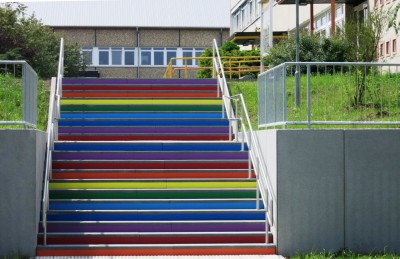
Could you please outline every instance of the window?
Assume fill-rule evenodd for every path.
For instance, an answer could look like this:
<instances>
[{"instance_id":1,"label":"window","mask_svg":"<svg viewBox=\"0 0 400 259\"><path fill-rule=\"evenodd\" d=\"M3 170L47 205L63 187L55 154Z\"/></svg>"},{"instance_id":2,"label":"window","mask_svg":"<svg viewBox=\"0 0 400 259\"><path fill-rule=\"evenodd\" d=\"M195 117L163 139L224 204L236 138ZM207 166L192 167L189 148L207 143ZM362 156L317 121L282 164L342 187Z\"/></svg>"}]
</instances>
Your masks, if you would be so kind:
<instances>
[{"instance_id":1,"label":"window","mask_svg":"<svg viewBox=\"0 0 400 259\"><path fill-rule=\"evenodd\" d=\"M389 56L390 54L390 41L387 41L386 44L386 56Z\"/></svg>"},{"instance_id":2,"label":"window","mask_svg":"<svg viewBox=\"0 0 400 259\"><path fill-rule=\"evenodd\" d=\"M379 55L381 58L384 54L384 52L383 47L384 49L384 44L382 43L380 43L379 48Z\"/></svg>"},{"instance_id":3,"label":"window","mask_svg":"<svg viewBox=\"0 0 400 259\"><path fill-rule=\"evenodd\" d=\"M203 48L195 48L195 57L200 57L202 54L204 50ZM195 60L194 65L197 66L199 65L199 60Z\"/></svg>"},{"instance_id":4,"label":"window","mask_svg":"<svg viewBox=\"0 0 400 259\"><path fill-rule=\"evenodd\" d=\"M99 65L109 65L109 48L99 48Z\"/></svg>"},{"instance_id":5,"label":"window","mask_svg":"<svg viewBox=\"0 0 400 259\"><path fill-rule=\"evenodd\" d=\"M90 49L86 48L82 49L82 56L83 62L87 65L92 65L93 55L92 57L93 52L91 48Z\"/></svg>"},{"instance_id":6,"label":"window","mask_svg":"<svg viewBox=\"0 0 400 259\"><path fill-rule=\"evenodd\" d=\"M124 52L125 65L129 65L131 66L135 65L135 49L133 48L126 48L125 47Z\"/></svg>"},{"instance_id":7,"label":"window","mask_svg":"<svg viewBox=\"0 0 400 259\"><path fill-rule=\"evenodd\" d=\"M112 57L112 65L122 65L122 48L113 48L111 49Z\"/></svg>"},{"instance_id":8,"label":"window","mask_svg":"<svg viewBox=\"0 0 400 259\"><path fill-rule=\"evenodd\" d=\"M142 48L141 51L141 65L149 65L150 67L151 63L151 48Z\"/></svg>"},{"instance_id":9,"label":"window","mask_svg":"<svg viewBox=\"0 0 400 259\"><path fill-rule=\"evenodd\" d=\"M177 54L177 48L167 48L166 54L167 56L167 66L169 63L171 58L176 58ZM176 60L174 60L173 63L173 65L176 65Z\"/></svg>"},{"instance_id":10,"label":"window","mask_svg":"<svg viewBox=\"0 0 400 259\"><path fill-rule=\"evenodd\" d=\"M189 58L193 57L193 49L191 48L183 48L183 57L185 58ZM183 65L187 64L189 66L193 65L192 64L192 59L187 59L187 61L184 60Z\"/></svg>"},{"instance_id":11,"label":"window","mask_svg":"<svg viewBox=\"0 0 400 259\"><path fill-rule=\"evenodd\" d=\"M397 52L397 41L398 40L394 39L392 41L392 54L396 54Z\"/></svg>"},{"instance_id":12,"label":"window","mask_svg":"<svg viewBox=\"0 0 400 259\"><path fill-rule=\"evenodd\" d=\"M159 66L163 66L164 64L164 48L154 48L154 65Z\"/></svg>"},{"instance_id":13,"label":"window","mask_svg":"<svg viewBox=\"0 0 400 259\"><path fill-rule=\"evenodd\" d=\"M341 5L340 7L336 9L336 17L338 17L342 16L343 12L343 8Z\"/></svg>"}]
</instances>

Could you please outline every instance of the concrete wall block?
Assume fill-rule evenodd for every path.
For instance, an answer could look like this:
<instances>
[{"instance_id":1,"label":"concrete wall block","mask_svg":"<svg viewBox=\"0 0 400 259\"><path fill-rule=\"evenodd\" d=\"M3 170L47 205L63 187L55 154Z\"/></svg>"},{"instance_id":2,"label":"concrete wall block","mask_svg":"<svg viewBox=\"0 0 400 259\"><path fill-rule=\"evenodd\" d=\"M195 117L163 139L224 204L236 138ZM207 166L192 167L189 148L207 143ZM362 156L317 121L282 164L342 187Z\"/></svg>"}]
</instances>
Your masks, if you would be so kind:
<instances>
[{"instance_id":1,"label":"concrete wall block","mask_svg":"<svg viewBox=\"0 0 400 259\"><path fill-rule=\"evenodd\" d=\"M102 47L137 47L137 34L136 29L97 29L96 32L97 42L97 46Z\"/></svg>"},{"instance_id":2,"label":"concrete wall block","mask_svg":"<svg viewBox=\"0 0 400 259\"><path fill-rule=\"evenodd\" d=\"M101 79L102 78L137 78L137 67L97 67L98 72L99 71Z\"/></svg>"},{"instance_id":3,"label":"concrete wall block","mask_svg":"<svg viewBox=\"0 0 400 259\"><path fill-rule=\"evenodd\" d=\"M344 146L342 131L301 131L292 130L288 131L278 131L277 140L277 163L278 177L277 181L278 201L278 232L277 241L279 254L288 255L294 255L298 253L308 253L312 251L336 251L344 247L344 176L343 172L344 164L343 150Z\"/></svg>"},{"instance_id":4,"label":"concrete wall block","mask_svg":"<svg viewBox=\"0 0 400 259\"><path fill-rule=\"evenodd\" d=\"M372 251L385 251L389 252L400 253L400 162L399 158L400 150L400 130L358 130L356 131L346 131L345 136L346 144L345 148L346 164L346 205L345 209L346 221L345 229L346 237L346 246L351 250L362 253L369 253Z\"/></svg>"},{"instance_id":5,"label":"concrete wall block","mask_svg":"<svg viewBox=\"0 0 400 259\"><path fill-rule=\"evenodd\" d=\"M213 39L215 38L220 46L220 39L221 37L220 30L181 30L181 42L180 42L182 47L200 47L211 48L213 43Z\"/></svg>"},{"instance_id":6,"label":"concrete wall block","mask_svg":"<svg viewBox=\"0 0 400 259\"><path fill-rule=\"evenodd\" d=\"M91 47L95 46L95 29L88 29L90 28L82 29L71 29L65 28L67 29L61 29L55 28L55 32L59 33L64 38L67 43L74 44L78 44L79 46L86 47Z\"/></svg>"},{"instance_id":7,"label":"concrete wall block","mask_svg":"<svg viewBox=\"0 0 400 259\"><path fill-rule=\"evenodd\" d=\"M141 29L139 30L140 36L140 47L178 47L179 45L179 30L169 29Z\"/></svg>"},{"instance_id":8,"label":"concrete wall block","mask_svg":"<svg viewBox=\"0 0 400 259\"><path fill-rule=\"evenodd\" d=\"M164 72L166 71L166 67L155 68L145 67L141 67L140 70L140 78L150 78L154 79L159 78L163 78ZM177 72L174 74L178 74Z\"/></svg>"},{"instance_id":9,"label":"concrete wall block","mask_svg":"<svg viewBox=\"0 0 400 259\"><path fill-rule=\"evenodd\" d=\"M44 132L32 130L2 130L0 133L0 162L1 166L0 173L0 188L1 192L0 199L0 256L35 256L36 248L39 218L41 194L41 183L43 178L44 156L46 141L46 135Z\"/></svg>"}]
</instances>

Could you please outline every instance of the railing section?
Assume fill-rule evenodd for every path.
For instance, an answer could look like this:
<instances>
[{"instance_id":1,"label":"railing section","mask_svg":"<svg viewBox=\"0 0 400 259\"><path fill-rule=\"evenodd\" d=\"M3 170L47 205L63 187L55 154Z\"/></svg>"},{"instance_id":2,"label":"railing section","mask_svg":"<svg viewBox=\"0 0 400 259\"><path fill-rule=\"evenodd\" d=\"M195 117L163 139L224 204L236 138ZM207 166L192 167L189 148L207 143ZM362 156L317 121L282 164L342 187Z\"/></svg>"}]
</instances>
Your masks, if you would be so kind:
<instances>
[{"instance_id":1,"label":"railing section","mask_svg":"<svg viewBox=\"0 0 400 259\"><path fill-rule=\"evenodd\" d=\"M178 72L180 71L184 72L180 76L186 79L196 77L197 71L212 71L213 67L212 62L213 57L184 57L182 58L171 58L169 62L166 70L164 74L164 78L173 78L179 76ZM226 56L221 58L223 67L224 67L224 73L231 79L237 76L240 78L244 75L251 73L260 73L260 56ZM201 60L210 60L210 67L202 67L198 66Z\"/></svg>"},{"instance_id":2,"label":"railing section","mask_svg":"<svg viewBox=\"0 0 400 259\"><path fill-rule=\"evenodd\" d=\"M0 60L0 125L6 125L9 127L13 125L19 127L21 126L35 128L37 127L37 105L38 93L37 95L38 78L36 73L26 61L14 61Z\"/></svg>"},{"instance_id":3,"label":"railing section","mask_svg":"<svg viewBox=\"0 0 400 259\"><path fill-rule=\"evenodd\" d=\"M222 108L222 117L227 116L230 123L230 140L233 131L237 141L241 141L243 151L246 142L249 151L248 170L248 177L251 178L251 173L253 169L255 173L257 185L256 190L257 209L260 209L259 204L260 195L266 208L266 242L269 243L268 233L270 230L276 238L276 227L273 215L274 215L273 207L276 201L276 198L272 190L271 180L269 179L265 161L255 133L252 128L246 105L242 95L240 94L234 96L230 96L223 65L218 49L217 41L214 39L213 45L215 56L213 60L213 64L218 83L219 89L218 94L222 94L223 101Z\"/></svg>"},{"instance_id":4,"label":"railing section","mask_svg":"<svg viewBox=\"0 0 400 259\"><path fill-rule=\"evenodd\" d=\"M399 95L400 91L400 64L388 63L354 63L348 62L344 63L334 62L330 63L320 62L301 63L289 62L275 67L259 75L258 79L259 127L291 126L296 127L320 128L324 127L363 127L398 127L400 123ZM296 83L295 71L298 70L300 80Z\"/></svg>"},{"instance_id":5,"label":"railing section","mask_svg":"<svg viewBox=\"0 0 400 259\"><path fill-rule=\"evenodd\" d=\"M47 213L49 205L49 182L52 177L52 153L54 150L54 141L58 139L58 120L60 117L60 102L62 91L62 81L64 70L64 42L62 37L60 44L59 63L58 68L58 72L57 77L53 77L51 81L51 88L49 104L49 109L47 131L47 136L46 157L45 168L44 187L42 203L42 224L44 236L43 241L45 246L47 243Z\"/></svg>"}]
</instances>

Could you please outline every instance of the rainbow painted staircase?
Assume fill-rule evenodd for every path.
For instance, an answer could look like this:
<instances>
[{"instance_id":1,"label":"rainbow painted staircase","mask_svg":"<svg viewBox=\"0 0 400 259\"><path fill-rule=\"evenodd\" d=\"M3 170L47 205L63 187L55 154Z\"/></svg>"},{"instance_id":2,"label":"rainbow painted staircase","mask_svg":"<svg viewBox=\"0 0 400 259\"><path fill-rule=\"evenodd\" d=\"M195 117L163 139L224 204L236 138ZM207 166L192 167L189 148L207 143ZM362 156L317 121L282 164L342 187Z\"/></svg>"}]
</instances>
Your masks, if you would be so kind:
<instances>
[{"instance_id":1,"label":"rainbow painted staircase","mask_svg":"<svg viewBox=\"0 0 400 259\"><path fill-rule=\"evenodd\" d=\"M202 80L64 79L58 132L59 140L55 142L52 163L52 179L49 186L49 209L47 213L47 238L44 246L43 226L39 229L37 256L90 256L169 255L228 255L251 254L276 254L265 218L266 212L261 199L257 210L256 185L253 171L249 169L248 149L240 143L229 140L229 120L222 118L222 101L217 95L217 81L212 79Z\"/></svg>"}]
</instances>

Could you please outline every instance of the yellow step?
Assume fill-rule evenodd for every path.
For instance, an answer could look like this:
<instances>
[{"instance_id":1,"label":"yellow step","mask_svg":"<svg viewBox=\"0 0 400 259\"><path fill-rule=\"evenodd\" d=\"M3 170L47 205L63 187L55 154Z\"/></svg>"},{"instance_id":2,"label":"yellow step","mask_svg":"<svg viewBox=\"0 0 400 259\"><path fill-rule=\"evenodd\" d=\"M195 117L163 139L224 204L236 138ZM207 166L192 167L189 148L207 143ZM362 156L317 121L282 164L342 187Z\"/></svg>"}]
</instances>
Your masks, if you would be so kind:
<instances>
[{"instance_id":1,"label":"yellow step","mask_svg":"<svg viewBox=\"0 0 400 259\"><path fill-rule=\"evenodd\" d=\"M62 105L221 105L223 100L219 99L62 99L61 102Z\"/></svg>"},{"instance_id":2,"label":"yellow step","mask_svg":"<svg viewBox=\"0 0 400 259\"><path fill-rule=\"evenodd\" d=\"M50 183L50 189L112 189L194 189L217 188L256 188L256 182L64 182L60 183L58 182Z\"/></svg>"}]
</instances>

